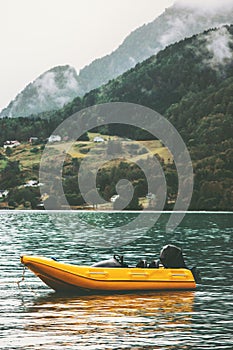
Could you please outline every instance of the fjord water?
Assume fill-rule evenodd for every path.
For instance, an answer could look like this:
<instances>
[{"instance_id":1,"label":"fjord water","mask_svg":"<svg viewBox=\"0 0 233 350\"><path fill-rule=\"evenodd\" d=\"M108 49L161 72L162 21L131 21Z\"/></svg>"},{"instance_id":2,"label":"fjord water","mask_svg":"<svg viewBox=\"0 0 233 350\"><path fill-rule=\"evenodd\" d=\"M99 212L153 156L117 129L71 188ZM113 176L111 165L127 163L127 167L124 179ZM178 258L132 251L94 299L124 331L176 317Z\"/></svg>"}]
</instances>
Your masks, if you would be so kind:
<instances>
[{"instance_id":1,"label":"fjord water","mask_svg":"<svg viewBox=\"0 0 233 350\"><path fill-rule=\"evenodd\" d=\"M163 214L153 228L136 240L130 241L124 246L113 248L103 248L96 246L94 240L90 246L81 243L72 230L73 215L81 215L84 220L92 222L99 222L116 225L133 218L135 214L128 213L114 214L92 213L72 214L69 219L71 224L62 229L54 224L46 213L2 213L0 217L1 240L0 245L1 250L0 261L1 270L0 321L0 346L1 350L24 349L60 349L173 349L233 349L233 300L232 295L233 265L233 213L188 213L174 233L165 233L165 226L170 214ZM16 281L21 279L23 268L20 262L20 254L53 256L62 261L78 264L90 264L109 257L114 253L123 253L128 264L134 266L140 258L145 258L149 261L158 258L160 249L167 243L175 244L183 249L188 267L197 265L202 275L202 280L195 291L161 291L155 292L103 295L59 296L48 288L27 269L25 275L25 280L17 285ZM93 236L89 225L89 230L85 235ZM59 213L60 217L71 214Z\"/></svg>"}]
</instances>

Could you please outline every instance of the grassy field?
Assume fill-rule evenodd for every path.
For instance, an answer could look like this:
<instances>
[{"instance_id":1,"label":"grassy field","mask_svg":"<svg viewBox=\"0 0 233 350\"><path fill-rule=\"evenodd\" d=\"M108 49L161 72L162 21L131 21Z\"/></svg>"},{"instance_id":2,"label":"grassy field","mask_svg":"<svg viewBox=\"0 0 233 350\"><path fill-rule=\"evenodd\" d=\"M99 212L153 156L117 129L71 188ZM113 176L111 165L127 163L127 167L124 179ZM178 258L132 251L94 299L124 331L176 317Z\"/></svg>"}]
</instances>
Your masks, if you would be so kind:
<instances>
[{"instance_id":1,"label":"grassy field","mask_svg":"<svg viewBox=\"0 0 233 350\"><path fill-rule=\"evenodd\" d=\"M159 140L153 140L151 141L141 141L139 142L140 144L145 146L152 154L157 154L162 158L164 159L165 164L169 163L173 161L173 157L169 150L165 147L164 148Z\"/></svg>"},{"instance_id":2,"label":"grassy field","mask_svg":"<svg viewBox=\"0 0 233 350\"><path fill-rule=\"evenodd\" d=\"M21 170L29 170L33 168L33 165L38 165L40 162L42 152L41 147L42 145L33 146L27 143L26 144L22 144L16 148L12 149L12 154L7 158L12 161L20 161L20 164Z\"/></svg>"},{"instance_id":3,"label":"grassy field","mask_svg":"<svg viewBox=\"0 0 233 350\"><path fill-rule=\"evenodd\" d=\"M6 167L7 163L7 161L5 160L0 160L0 171L4 169Z\"/></svg>"},{"instance_id":4,"label":"grassy field","mask_svg":"<svg viewBox=\"0 0 233 350\"><path fill-rule=\"evenodd\" d=\"M77 158L82 159L86 157L92 157L92 164L93 168L97 168L107 149L109 140L113 140L117 143L121 145L121 152L113 155L114 161L105 164L104 166L116 166L121 161L126 161L135 162L141 159L147 159L147 158L157 154L163 159L166 164L173 160L172 156L167 148L162 146L161 141L136 141L121 139L115 136L102 136L106 142L102 143L94 143L94 136L100 136L99 134L89 133L89 137L90 141L61 142L48 145L49 149L51 149L51 156L47 161L51 161L57 157L64 156L64 153L68 154L73 158ZM20 167L22 171L25 171L35 175L38 169L43 151L43 145L31 145L26 143L12 149L12 154L7 157L11 161L20 161ZM7 163L7 160L0 160L0 170L4 169ZM3 149L1 153L5 153Z\"/></svg>"}]
</instances>

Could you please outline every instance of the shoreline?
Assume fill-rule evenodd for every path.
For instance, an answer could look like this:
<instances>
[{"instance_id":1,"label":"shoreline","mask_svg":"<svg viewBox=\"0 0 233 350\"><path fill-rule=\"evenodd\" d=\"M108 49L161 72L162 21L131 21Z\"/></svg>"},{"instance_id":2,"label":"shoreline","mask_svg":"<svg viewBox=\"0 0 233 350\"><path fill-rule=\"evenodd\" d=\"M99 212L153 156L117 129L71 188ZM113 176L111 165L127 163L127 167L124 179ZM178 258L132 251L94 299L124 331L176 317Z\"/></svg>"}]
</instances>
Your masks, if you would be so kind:
<instances>
[{"instance_id":1,"label":"shoreline","mask_svg":"<svg viewBox=\"0 0 233 350\"><path fill-rule=\"evenodd\" d=\"M57 213L90 213L104 213L108 214L119 213L125 213L125 214L129 213L133 214L138 213L138 214L142 213L146 213L150 214L155 213L168 214L172 213L177 214L184 214L182 213L189 214L233 214L233 211L181 211L183 210L179 211L165 210L161 211L139 210L134 210L136 211L130 210L121 211L113 210L35 210L24 210L15 210L8 209L4 210L0 210L0 215L10 213L8 214L33 213L40 213L44 214Z\"/></svg>"}]
</instances>

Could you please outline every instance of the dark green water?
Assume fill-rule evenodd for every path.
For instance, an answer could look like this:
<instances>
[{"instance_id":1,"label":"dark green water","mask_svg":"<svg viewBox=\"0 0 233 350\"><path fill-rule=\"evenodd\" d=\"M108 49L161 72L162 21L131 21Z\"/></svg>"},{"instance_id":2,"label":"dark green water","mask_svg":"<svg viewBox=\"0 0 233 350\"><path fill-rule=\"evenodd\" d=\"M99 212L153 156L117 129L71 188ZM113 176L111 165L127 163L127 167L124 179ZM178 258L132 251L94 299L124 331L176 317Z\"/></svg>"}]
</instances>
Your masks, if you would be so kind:
<instances>
[{"instance_id":1,"label":"dark green water","mask_svg":"<svg viewBox=\"0 0 233 350\"><path fill-rule=\"evenodd\" d=\"M105 213L57 214L60 219L58 226L44 213L4 213L0 215L1 247L0 264L1 268L0 325L0 346L1 350L24 349L54 350L59 349L171 349L233 349L233 287L233 214L188 213L174 233L165 233L165 226L170 214L163 214L153 228L135 240L135 236L121 247L111 247L108 242L105 247L98 247L97 226L113 227L131 220L135 214L106 214ZM173 243L183 248L187 266L197 265L202 274L202 281L195 291L176 292L176 291L139 294L93 296L59 297L48 288L28 270L19 290L16 282L21 278L23 268L20 263L20 254L54 256L65 262L80 264L89 264L109 257L114 253L123 253L127 262L133 266L141 258L145 258L149 261L158 257L160 249L167 243ZM77 215L81 217L84 222L78 230L74 220ZM88 231L84 232L86 222L93 224L93 230L88 226ZM81 242L92 243L87 245ZM89 238L85 241L87 233Z\"/></svg>"}]
</instances>

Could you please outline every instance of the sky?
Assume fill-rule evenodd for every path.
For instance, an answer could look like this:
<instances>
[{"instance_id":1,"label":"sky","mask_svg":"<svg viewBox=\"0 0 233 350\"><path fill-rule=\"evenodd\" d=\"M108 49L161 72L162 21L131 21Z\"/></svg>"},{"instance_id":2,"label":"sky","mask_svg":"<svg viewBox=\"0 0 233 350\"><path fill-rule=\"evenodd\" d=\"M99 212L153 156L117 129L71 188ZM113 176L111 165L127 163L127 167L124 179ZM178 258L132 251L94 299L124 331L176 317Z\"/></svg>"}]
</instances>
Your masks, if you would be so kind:
<instances>
[{"instance_id":1,"label":"sky","mask_svg":"<svg viewBox=\"0 0 233 350\"><path fill-rule=\"evenodd\" d=\"M118 47L129 33L145 23L151 22L168 7L173 4L175 0L38 0L0 0L0 112L21 91L41 74L55 66L68 64L79 70L97 58L110 53Z\"/></svg>"},{"instance_id":2,"label":"sky","mask_svg":"<svg viewBox=\"0 0 233 350\"><path fill-rule=\"evenodd\" d=\"M77 72L97 58L102 57L116 49L131 32L140 26L153 20L161 14L164 10L175 2L179 2L186 5L212 8L226 4L232 4L233 0L0 0L0 111L9 104L9 102L31 82L35 80L39 75L56 66L68 64L76 68Z\"/></svg>"}]
</instances>

